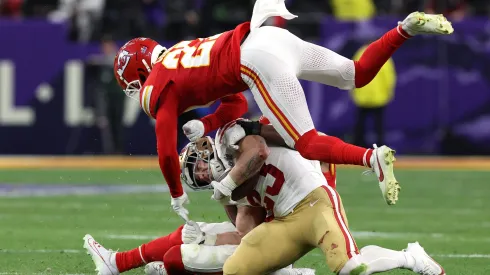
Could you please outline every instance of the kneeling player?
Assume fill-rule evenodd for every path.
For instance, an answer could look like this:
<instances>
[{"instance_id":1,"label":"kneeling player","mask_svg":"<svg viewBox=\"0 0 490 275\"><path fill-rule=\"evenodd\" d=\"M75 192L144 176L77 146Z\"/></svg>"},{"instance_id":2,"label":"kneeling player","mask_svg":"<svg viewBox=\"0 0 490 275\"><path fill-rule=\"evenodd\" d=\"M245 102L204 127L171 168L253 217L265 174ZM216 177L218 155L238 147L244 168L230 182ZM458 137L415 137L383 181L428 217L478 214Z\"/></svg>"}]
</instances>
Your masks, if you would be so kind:
<instances>
[{"instance_id":1,"label":"kneeling player","mask_svg":"<svg viewBox=\"0 0 490 275\"><path fill-rule=\"evenodd\" d=\"M235 252L226 262L223 269L223 274L244 275L266 274L291 264L316 247L320 248L325 255L327 264L332 272L340 274L368 274L400 268L405 268L421 274L431 275L436 274L445 274L443 268L425 253L424 249L417 243L412 243L403 251L396 251L374 246L367 246L359 251L355 242L348 229L347 221L339 194L329 186L322 175L319 162L304 159L297 151L281 147L269 147L263 150L266 145L261 136L246 136L237 144L217 144L219 157L226 156L221 161L233 165L224 182L232 182L236 185L240 185L255 174L259 175L257 183L247 198L252 205L266 207L267 213L266 222L259 225L245 236ZM198 158L195 165L200 172L213 170L213 161ZM214 199L221 199L219 190L215 190ZM222 151L238 144L238 150ZM218 131L216 143L220 142L221 131ZM208 136L204 143L213 141ZM198 180L207 178L200 176ZM212 181L213 186L218 182ZM229 155L234 151L236 155ZM207 177L212 179L212 174Z\"/></svg>"}]
</instances>

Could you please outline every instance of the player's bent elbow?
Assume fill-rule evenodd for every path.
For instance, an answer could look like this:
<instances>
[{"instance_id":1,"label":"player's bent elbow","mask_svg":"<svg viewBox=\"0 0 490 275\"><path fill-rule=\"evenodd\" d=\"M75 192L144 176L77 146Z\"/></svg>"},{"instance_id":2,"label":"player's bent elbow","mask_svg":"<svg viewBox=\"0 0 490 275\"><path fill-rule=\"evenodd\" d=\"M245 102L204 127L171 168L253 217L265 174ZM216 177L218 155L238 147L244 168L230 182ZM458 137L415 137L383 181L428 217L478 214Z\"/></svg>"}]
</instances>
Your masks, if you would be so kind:
<instances>
[{"instance_id":1,"label":"player's bent elbow","mask_svg":"<svg viewBox=\"0 0 490 275\"><path fill-rule=\"evenodd\" d=\"M257 147L256 145L257 155L260 159L265 160L267 159L270 153L270 150L264 138L260 136L254 136L254 137L257 141Z\"/></svg>"},{"instance_id":2,"label":"player's bent elbow","mask_svg":"<svg viewBox=\"0 0 490 275\"><path fill-rule=\"evenodd\" d=\"M268 146L266 145L261 145L258 149L257 155L261 158L259 159L261 159L265 161L268 157L270 153L270 150Z\"/></svg>"}]
</instances>

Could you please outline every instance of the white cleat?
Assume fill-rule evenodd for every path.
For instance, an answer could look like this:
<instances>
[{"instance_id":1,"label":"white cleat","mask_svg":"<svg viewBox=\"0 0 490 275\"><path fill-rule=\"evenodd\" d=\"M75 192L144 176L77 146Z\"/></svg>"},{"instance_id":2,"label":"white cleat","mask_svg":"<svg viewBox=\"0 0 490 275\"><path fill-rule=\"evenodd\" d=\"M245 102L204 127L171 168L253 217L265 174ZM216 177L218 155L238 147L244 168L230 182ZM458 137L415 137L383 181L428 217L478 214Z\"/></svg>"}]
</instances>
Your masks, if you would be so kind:
<instances>
[{"instance_id":1,"label":"white cleat","mask_svg":"<svg viewBox=\"0 0 490 275\"><path fill-rule=\"evenodd\" d=\"M412 36L419 34L432 34L445 35L450 34L454 32L452 25L442 14L426 14L422 12L413 12L406 17L402 22L398 22L398 25L401 25L402 29Z\"/></svg>"},{"instance_id":2,"label":"white cleat","mask_svg":"<svg viewBox=\"0 0 490 275\"><path fill-rule=\"evenodd\" d=\"M115 253L114 251L108 250L98 243L94 239L91 235L87 234L83 237L84 243L83 247L87 250L87 254L90 255L96 267L95 271L96 271L98 275L120 275L114 260L114 263L111 262L111 259Z\"/></svg>"},{"instance_id":3,"label":"white cleat","mask_svg":"<svg viewBox=\"0 0 490 275\"><path fill-rule=\"evenodd\" d=\"M376 144L374 144L373 157L372 168L377 176L379 181L379 186L381 190L383 196L388 205L395 205L398 199L398 194L401 188L399 184L394 175L393 168L393 164L396 159L394 156L395 151L388 147L384 145L378 148Z\"/></svg>"},{"instance_id":4,"label":"white cleat","mask_svg":"<svg viewBox=\"0 0 490 275\"><path fill-rule=\"evenodd\" d=\"M422 246L417 242L413 243L409 243L407 247L404 251L412 255L415 261L414 268L413 266L413 271L419 274L426 275L444 275L446 274L444 270L440 264L439 264L427 254Z\"/></svg>"},{"instance_id":5,"label":"white cleat","mask_svg":"<svg viewBox=\"0 0 490 275\"><path fill-rule=\"evenodd\" d=\"M164 263L160 261L155 261L157 262L152 262L147 264L145 267L144 271L146 275L168 275L168 274L165 269L164 264Z\"/></svg>"}]
</instances>

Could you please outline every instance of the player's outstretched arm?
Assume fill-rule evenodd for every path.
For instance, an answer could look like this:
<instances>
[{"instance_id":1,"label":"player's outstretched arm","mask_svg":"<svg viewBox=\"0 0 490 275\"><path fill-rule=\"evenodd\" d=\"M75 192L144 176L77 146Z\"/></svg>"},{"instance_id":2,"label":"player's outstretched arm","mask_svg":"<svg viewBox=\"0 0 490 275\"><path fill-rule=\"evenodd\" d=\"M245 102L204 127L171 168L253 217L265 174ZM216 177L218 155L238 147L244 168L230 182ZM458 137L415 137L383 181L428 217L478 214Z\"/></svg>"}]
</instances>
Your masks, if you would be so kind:
<instances>
[{"instance_id":1,"label":"player's outstretched arm","mask_svg":"<svg viewBox=\"0 0 490 275\"><path fill-rule=\"evenodd\" d=\"M242 93L237 93L239 94L234 94L221 98L221 103L217 109L214 113L201 118L201 120L204 125L204 135L223 126L227 123L234 120L239 118L248 111L248 105L247 101L245 97Z\"/></svg>"},{"instance_id":2,"label":"player's outstretched arm","mask_svg":"<svg viewBox=\"0 0 490 275\"><path fill-rule=\"evenodd\" d=\"M171 205L175 212L185 220L188 220L188 211L183 206L184 203L188 203L187 195L184 191L180 179L180 168L177 150L177 123L178 119L177 108L177 104L167 99L159 108L157 112L155 129L156 133L158 158L160 168L169 188L172 199Z\"/></svg>"}]
</instances>

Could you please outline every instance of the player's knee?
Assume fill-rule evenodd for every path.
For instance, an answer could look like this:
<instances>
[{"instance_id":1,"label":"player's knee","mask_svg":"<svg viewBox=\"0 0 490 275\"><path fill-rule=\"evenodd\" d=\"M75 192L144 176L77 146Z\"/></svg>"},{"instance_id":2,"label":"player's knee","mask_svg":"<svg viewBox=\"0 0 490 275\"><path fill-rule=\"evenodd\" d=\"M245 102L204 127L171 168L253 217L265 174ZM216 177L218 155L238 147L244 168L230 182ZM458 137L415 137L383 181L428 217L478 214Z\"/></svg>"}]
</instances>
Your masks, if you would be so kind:
<instances>
[{"instance_id":1,"label":"player's knee","mask_svg":"<svg viewBox=\"0 0 490 275\"><path fill-rule=\"evenodd\" d=\"M313 154L315 154L314 150L312 149L316 149L314 147L310 146L314 140L315 138L319 136L318 132L314 129L312 129L301 136L296 142L294 146L294 147L300 154L303 158L309 159L313 159Z\"/></svg>"},{"instance_id":2,"label":"player's knee","mask_svg":"<svg viewBox=\"0 0 490 275\"><path fill-rule=\"evenodd\" d=\"M185 268L182 260L181 247L180 245L176 245L169 249L165 254L163 258L164 266L168 273L171 274L178 274L184 272Z\"/></svg>"},{"instance_id":3,"label":"player's knee","mask_svg":"<svg viewBox=\"0 0 490 275\"><path fill-rule=\"evenodd\" d=\"M331 269L331 271L337 273L335 274L344 275L356 275L365 274L363 273L367 270L367 266L362 260L362 259L361 255L356 255L345 261L344 261L338 266L334 270L329 266Z\"/></svg>"},{"instance_id":4,"label":"player's knee","mask_svg":"<svg viewBox=\"0 0 490 275\"><path fill-rule=\"evenodd\" d=\"M227 259L223 267L223 275L251 275L248 269L248 265L249 266L246 262L247 261L241 261L236 257L232 255L232 256Z\"/></svg>"}]
</instances>

